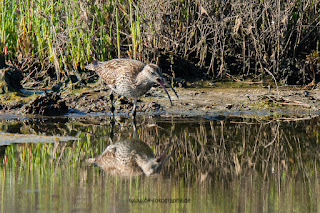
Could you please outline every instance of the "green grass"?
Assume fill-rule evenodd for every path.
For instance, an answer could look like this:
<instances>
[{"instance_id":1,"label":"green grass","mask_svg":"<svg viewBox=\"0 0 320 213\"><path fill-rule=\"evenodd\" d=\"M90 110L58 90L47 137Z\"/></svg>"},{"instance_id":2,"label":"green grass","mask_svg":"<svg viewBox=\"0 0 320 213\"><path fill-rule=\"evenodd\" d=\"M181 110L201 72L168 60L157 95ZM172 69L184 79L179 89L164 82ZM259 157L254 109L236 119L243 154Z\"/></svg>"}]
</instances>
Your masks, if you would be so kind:
<instances>
[{"instance_id":1,"label":"green grass","mask_svg":"<svg viewBox=\"0 0 320 213\"><path fill-rule=\"evenodd\" d=\"M207 73L214 77L218 77L223 73L231 71L237 74L254 74L258 77L265 68L273 72L276 77L283 78L280 67L281 62L289 58L298 59L303 65L307 55L316 49L319 36L316 25L319 18L319 1L287 1L266 3L262 1L257 2L254 8L250 2L235 1L232 5L221 0L217 1L205 0L201 4L194 1L135 1L131 0L111 1L43 0L0 0L0 53L6 45L9 52L6 58L23 70L26 74L44 72L43 77L50 73L51 78L60 81L73 72L82 72L85 65L94 59L103 61L118 57L129 57L149 62L160 56L165 56L165 60L169 64L162 64L166 71L171 70L179 77L185 77L185 69L180 67L183 60L190 61L198 67L205 68ZM172 59L172 68L168 62Z\"/></svg>"},{"instance_id":2,"label":"green grass","mask_svg":"<svg viewBox=\"0 0 320 213\"><path fill-rule=\"evenodd\" d=\"M76 1L66 1L62 0L56 1L47 1L43 0L37 1L33 0L29 1L21 1L11 0L7 1L1 0L0 3L1 17L0 21L1 49L7 44L9 53L6 60L24 60L28 58L32 61L36 61L44 66L53 65L58 79L68 74L67 72L71 70L84 67L92 58L93 49L100 49L101 59L105 59L110 52L110 46L112 42L106 22L106 14L112 13L113 6L107 5L100 6L83 3Z\"/></svg>"}]
</instances>

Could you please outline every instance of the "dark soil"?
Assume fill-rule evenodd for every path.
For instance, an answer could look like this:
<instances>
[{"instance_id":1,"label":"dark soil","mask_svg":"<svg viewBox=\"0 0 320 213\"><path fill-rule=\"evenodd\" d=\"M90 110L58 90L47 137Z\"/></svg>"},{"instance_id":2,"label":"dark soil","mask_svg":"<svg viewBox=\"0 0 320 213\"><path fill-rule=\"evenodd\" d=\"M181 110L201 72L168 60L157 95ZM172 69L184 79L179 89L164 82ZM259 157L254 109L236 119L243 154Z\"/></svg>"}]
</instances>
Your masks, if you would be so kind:
<instances>
[{"instance_id":1,"label":"dark soil","mask_svg":"<svg viewBox=\"0 0 320 213\"><path fill-rule=\"evenodd\" d=\"M27 114L37 114L47 116L61 115L67 113L69 109L69 108L66 104L66 100L61 98L61 97L58 93L54 92L45 92L39 96L38 95L35 99L30 102L25 104L20 110L20 112Z\"/></svg>"},{"instance_id":2,"label":"dark soil","mask_svg":"<svg viewBox=\"0 0 320 213\"><path fill-rule=\"evenodd\" d=\"M178 116L202 116L219 113L250 113L256 110L273 111L280 111L288 113L292 112L317 113L320 108L320 94L318 89L311 90L307 91L300 88L282 88L278 90L263 88L258 86L241 88L238 83L231 83L227 86L223 84L207 87L194 84L186 88L176 88L179 98L178 100L171 92L171 96L174 105L171 106L167 96L161 88L153 88L145 96L141 97L138 103L138 116L143 115ZM54 115L62 115L68 112L71 113L87 113L96 112L111 113L110 109L111 105L109 90L101 90L94 88L88 87L78 91L68 90L62 93L52 92L44 92L40 95L35 95L23 97L18 94L14 96L4 95L0 96L0 112L4 113L21 114L36 114L49 116ZM128 115L132 108L132 100L117 96L115 96L115 104L116 114L121 115Z\"/></svg>"},{"instance_id":3,"label":"dark soil","mask_svg":"<svg viewBox=\"0 0 320 213\"><path fill-rule=\"evenodd\" d=\"M3 94L7 92L16 92L23 88L22 87L20 83L20 82L23 78L23 75L21 71L14 67L4 65L1 67L0 65L0 94Z\"/></svg>"}]
</instances>

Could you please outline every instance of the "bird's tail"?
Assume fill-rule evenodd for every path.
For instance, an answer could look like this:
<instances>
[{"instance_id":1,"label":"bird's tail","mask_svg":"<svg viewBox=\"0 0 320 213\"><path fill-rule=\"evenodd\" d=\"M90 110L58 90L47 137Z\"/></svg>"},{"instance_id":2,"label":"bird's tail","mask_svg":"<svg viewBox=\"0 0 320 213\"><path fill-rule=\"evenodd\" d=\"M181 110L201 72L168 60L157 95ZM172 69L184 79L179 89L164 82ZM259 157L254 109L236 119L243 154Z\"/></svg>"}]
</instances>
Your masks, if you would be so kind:
<instances>
[{"instance_id":1,"label":"bird's tail","mask_svg":"<svg viewBox=\"0 0 320 213\"><path fill-rule=\"evenodd\" d=\"M95 69L93 64L92 63L90 64L85 66L86 69L94 71Z\"/></svg>"},{"instance_id":2,"label":"bird's tail","mask_svg":"<svg viewBox=\"0 0 320 213\"><path fill-rule=\"evenodd\" d=\"M96 159L94 158L90 158L88 159L84 162L94 164L96 161Z\"/></svg>"},{"instance_id":3,"label":"bird's tail","mask_svg":"<svg viewBox=\"0 0 320 213\"><path fill-rule=\"evenodd\" d=\"M96 66L95 68L95 66L99 64L98 63L97 61L93 61L92 63L87 65L87 66L84 67L89 70L95 71Z\"/></svg>"}]
</instances>

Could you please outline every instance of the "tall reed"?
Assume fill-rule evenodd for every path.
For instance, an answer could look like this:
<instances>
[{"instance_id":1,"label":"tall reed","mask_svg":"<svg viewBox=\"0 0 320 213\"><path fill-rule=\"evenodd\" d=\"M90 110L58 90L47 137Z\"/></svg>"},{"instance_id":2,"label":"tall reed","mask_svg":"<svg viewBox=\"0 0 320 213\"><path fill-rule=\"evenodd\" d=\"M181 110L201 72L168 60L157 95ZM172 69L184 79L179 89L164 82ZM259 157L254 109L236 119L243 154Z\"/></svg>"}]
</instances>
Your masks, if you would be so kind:
<instances>
[{"instance_id":1,"label":"tall reed","mask_svg":"<svg viewBox=\"0 0 320 213\"><path fill-rule=\"evenodd\" d=\"M161 55L168 56L172 63L187 60L199 67L205 68L213 77L220 76L227 72L246 75L263 73L265 68L269 70L278 78L286 78L286 73L282 73L281 68L288 58L296 60L303 64L306 56L315 50L320 33L316 30L319 17L319 2L310 0L304 1L283 1L273 0L269 2L263 1L258 2L252 1L246 2L236 1L231 4L222 0L214 1L166 1L162 0L150 1L135 1L131 0L117 1L39 0L0 0L0 51L8 45L7 60L16 65L26 73L33 73L32 77L47 78L49 70L53 71L51 77L60 80L68 76L71 71L81 72L86 64L94 59L103 61L119 56L150 60ZM177 77L185 77L186 71L180 64L172 68ZM168 62L161 65L166 68L173 64Z\"/></svg>"}]
</instances>

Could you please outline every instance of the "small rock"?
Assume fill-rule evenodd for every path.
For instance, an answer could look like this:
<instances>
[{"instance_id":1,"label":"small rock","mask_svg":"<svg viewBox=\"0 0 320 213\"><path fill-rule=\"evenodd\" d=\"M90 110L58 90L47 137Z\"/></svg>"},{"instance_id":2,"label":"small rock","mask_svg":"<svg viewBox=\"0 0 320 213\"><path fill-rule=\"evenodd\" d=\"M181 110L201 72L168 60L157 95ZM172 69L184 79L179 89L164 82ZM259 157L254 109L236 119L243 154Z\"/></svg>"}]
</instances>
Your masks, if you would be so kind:
<instances>
[{"instance_id":1,"label":"small rock","mask_svg":"<svg viewBox=\"0 0 320 213\"><path fill-rule=\"evenodd\" d=\"M175 79L174 86L177 86L181 88L183 87L186 88L187 86L186 81L183 79L178 77L178 78Z\"/></svg>"},{"instance_id":2,"label":"small rock","mask_svg":"<svg viewBox=\"0 0 320 213\"><path fill-rule=\"evenodd\" d=\"M233 106L233 104L227 104L226 107L227 109L231 109Z\"/></svg>"},{"instance_id":3,"label":"small rock","mask_svg":"<svg viewBox=\"0 0 320 213\"><path fill-rule=\"evenodd\" d=\"M307 97L310 95L310 92L305 90L304 92L303 90L303 94L306 98Z\"/></svg>"},{"instance_id":4,"label":"small rock","mask_svg":"<svg viewBox=\"0 0 320 213\"><path fill-rule=\"evenodd\" d=\"M145 104L145 105L142 109L142 111L151 111L149 110L153 111L158 110L161 108L161 105L155 102L150 102L152 103Z\"/></svg>"}]
</instances>

